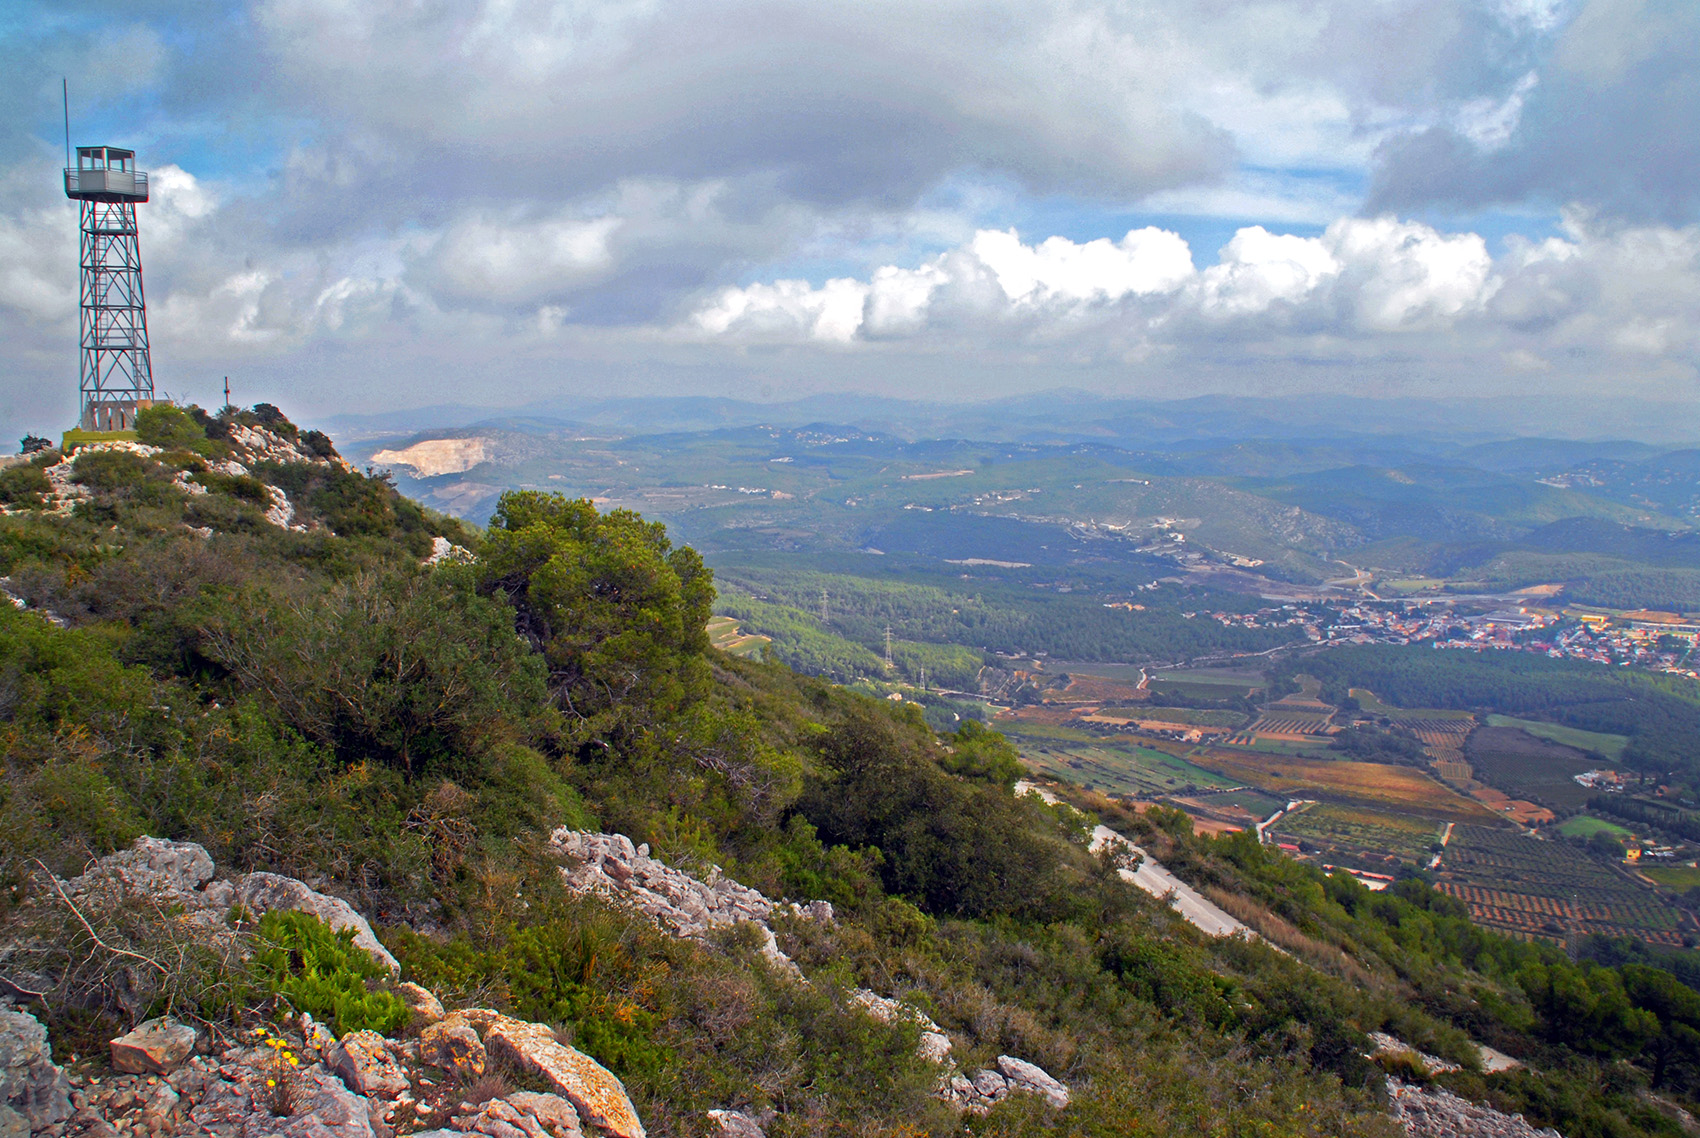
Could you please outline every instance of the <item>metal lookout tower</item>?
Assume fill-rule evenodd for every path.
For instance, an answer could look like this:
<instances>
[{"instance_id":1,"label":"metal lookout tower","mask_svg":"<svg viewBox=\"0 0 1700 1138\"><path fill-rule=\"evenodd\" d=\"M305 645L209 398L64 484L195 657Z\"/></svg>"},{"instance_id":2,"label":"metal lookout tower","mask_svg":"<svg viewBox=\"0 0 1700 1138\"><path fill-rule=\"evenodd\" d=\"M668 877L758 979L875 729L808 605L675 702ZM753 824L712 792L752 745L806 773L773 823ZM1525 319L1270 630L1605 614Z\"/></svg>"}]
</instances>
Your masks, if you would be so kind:
<instances>
[{"instance_id":1,"label":"metal lookout tower","mask_svg":"<svg viewBox=\"0 0 1700 1138\"><path fill-rule=\"evenodd\" d=\"M154 395L135 205L149 200L148 176L135 168L133 151L107 146L77 147L75 165L64 170L66 197L80 202L80 307L81 311L80 426L86 430L113 431L133 429L137 411L152 404Z\"/></svg>"}]
</instances>

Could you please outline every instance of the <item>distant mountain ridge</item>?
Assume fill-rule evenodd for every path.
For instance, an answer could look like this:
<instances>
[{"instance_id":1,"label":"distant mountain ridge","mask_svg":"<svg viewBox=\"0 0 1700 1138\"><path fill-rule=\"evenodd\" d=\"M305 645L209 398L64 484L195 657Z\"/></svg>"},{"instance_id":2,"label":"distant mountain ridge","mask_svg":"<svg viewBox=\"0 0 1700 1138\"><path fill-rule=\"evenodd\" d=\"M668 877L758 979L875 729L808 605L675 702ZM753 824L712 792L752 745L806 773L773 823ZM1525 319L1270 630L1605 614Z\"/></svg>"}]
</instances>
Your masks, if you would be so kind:
<instances>
[{"instance_id":1,"label":"distant mountain ridge","mask_svg":"<svg viewBox=\"0 0 1700 1138\"><path fill-rule=\"evenodd\" d=\"M1660 404L1628 400L1608 401L1584 415L1513 399L1435 401L1351 396L1264 397L1208 395L1169 400L1124 398L1062 389L977 403L936 403L851 394L815 395L784 402L758 402L711 396L671 396L549 400L506 408L447 405L369 414L335 414L314 423L336 438L350 442L467 426L527 424L536 428L645 434L762 425L800 427L819 422L838 423L912 439L928 437L973 438L1001 441L1103 442L1130 447L1237 438L1406 438L1423 450L1471 445L1504 446L1500 440L1517 439L1509 461L1545 467L1593 460L1637 461L1667 447L1700 442L1700 408L1691 403Z\"/></svg>"}]
</instances>

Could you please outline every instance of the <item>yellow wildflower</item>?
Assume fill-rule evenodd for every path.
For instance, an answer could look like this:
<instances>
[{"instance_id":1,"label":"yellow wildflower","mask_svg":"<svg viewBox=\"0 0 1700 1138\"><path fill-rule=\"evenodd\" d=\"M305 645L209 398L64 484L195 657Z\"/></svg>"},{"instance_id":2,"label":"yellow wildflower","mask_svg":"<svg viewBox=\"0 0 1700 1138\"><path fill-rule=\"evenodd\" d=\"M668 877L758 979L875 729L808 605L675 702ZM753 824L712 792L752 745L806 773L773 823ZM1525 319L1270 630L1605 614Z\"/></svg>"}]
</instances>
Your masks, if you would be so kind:
<instances>
[{"instance_id":1,"label":"yellow wildflower","mask_svg":"<svg viewBox=\"0 0 1700 1138\"><path fill-rule=\"evenodd\" d=\"M274 1087L277 1085L275 1080L269 1078L266 1082L267 1087Z\"/></svg>"}]
</instances>

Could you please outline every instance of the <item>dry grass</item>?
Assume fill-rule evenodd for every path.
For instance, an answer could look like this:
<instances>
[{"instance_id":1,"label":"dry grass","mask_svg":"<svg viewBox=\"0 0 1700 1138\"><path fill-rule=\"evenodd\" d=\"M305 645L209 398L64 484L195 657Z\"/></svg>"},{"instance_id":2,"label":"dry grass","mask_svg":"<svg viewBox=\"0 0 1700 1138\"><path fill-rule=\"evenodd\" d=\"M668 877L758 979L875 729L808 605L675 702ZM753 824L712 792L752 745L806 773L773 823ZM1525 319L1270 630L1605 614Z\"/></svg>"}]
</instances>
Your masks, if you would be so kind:
<instances>
[{"instance_id":1,"label":"dry grass","mask_svg":"<svg viewBox=\"0 0 1700 1138\"><path fill-rule=\"evenodd\" d=\"M1129 684L1102 677L1070 674L1070 681L1064 688L1046 693L1045 703L1117 703L1138 702L1148 699L1149 693Z\"/></svg>"},{"instance_id":2,"label":"dry grass","mask_svg":"<svg viewBox=\"0 0 1700 1138\"><path fill-rule=\"evenodd\" d=\"M1333 761L1211 749L1192 759L1197 765L1251 785L1286 794L1314 791L1362 802L1392 806L1421 815L1459 821L1480 822L1494 815L1488 809L1451 791L1426 773L1413 768L1370 763Z\"/></svg>"},{"instance_id":3,"label":"dry grass","mask_svg":"<svg viewBox=\"0 0 1700 1138\"><path fill-rule=\"evenodd\" d=\"M1209 885L1203 891L1208 898L1230 915L1250 927L1273 944L1318 969L1366 990L1380 990L1384 985L1380 979L1360 965L1339 946L1315 939L1251 899Z\"/></svg>"}]
</instances>

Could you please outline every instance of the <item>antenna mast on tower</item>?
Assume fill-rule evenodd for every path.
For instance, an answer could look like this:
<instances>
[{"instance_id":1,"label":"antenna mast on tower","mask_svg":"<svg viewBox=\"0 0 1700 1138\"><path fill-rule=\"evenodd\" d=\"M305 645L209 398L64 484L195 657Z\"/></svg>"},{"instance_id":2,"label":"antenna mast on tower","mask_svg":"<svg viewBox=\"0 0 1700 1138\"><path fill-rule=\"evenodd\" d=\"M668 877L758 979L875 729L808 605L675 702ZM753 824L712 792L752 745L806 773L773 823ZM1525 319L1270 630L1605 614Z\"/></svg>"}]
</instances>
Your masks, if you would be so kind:
<instances>
[{"instance_id":1,"label":"antenna mast on tower","mask_svg":"<svg viewBox=\"0 0 1700 1138\"><path fill-rule=\"evenodd\" d=\"M137 412L153 404L154 394L135 206L149 200L148 175L135 168L134 151L108 146L77 147L74 167L68 155L63 182L67 197L80 203L80 426L87 430L120 431L133 429ZM68 84L66 106L68 148Z\"/></svg>"},{"instance_id":2,"label":"antenna mast on tower","mask_svg":"<svg viewBox=\"0 0 1700 1138\"><path fill-rule=\"evenodd\" d=\"M888 623L885 629L885 658L884 662L887 669L893 668L894 664L892 654L892 631Z\"/></svg>"}]
</instances>

